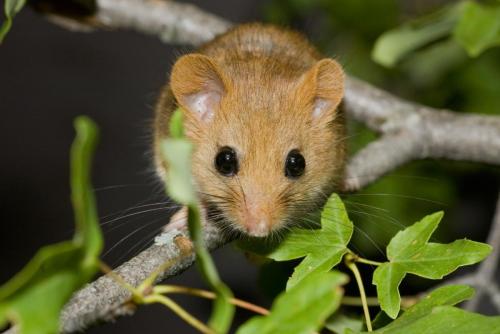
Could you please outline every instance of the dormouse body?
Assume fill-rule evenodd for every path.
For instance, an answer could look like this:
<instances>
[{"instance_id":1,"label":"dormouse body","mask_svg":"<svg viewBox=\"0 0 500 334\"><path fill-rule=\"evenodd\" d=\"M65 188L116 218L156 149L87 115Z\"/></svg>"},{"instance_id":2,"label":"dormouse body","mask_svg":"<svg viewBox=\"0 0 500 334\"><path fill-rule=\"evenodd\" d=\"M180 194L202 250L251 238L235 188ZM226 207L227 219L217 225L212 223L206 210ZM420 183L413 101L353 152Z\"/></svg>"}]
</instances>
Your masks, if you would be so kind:
<instances>
[{"instance_id":1,"label":"dormouse body","mask_svg":"<svg viewBox=\"0 0 500 334\"><path fill-rule=\"evenodd\" d=\"M270 25L248 24L239 26L220 36L193 53L182 56L174 64L168 85L164 87L156 109L155 130L155 156L158 173L163 177L168 167L159 153L159 141L168 136L168 124L171 115L178 105L183 109L186 135L195 145L192 161L192 171L200 198L208 214L208 223L217 222L248 235L262 237L291 224L302 216L322 206L341 178L345 159L345 124L338 107L344 92L344 76L341 66L333 59L325 58L300 34Z\"/></svg>"}]
</instances>

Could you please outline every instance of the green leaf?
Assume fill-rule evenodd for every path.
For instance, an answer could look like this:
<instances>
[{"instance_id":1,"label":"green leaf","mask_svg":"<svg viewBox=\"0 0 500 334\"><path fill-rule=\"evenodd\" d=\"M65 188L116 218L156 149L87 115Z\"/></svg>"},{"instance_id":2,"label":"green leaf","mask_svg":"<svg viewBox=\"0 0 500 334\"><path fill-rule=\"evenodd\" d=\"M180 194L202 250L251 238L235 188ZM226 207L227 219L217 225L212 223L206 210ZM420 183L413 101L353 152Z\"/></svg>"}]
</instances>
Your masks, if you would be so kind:
<instances>
[{"instance_id":1,"label":"green leaf","mask_svg":"<svg viewBox=\"0 0 500 334\"><path fill-rule=\"evenodd\" d=\"M400 232L392 239L387 247L387 254L389 261L376 268L373 277L373 283L377 288L377 292L381 307L392 319L396 318L400 309L399 285L408 272L429 279L439 279L455 270L459 267L476 263L484 259L491 252L492 246L464 239L455 241L449 244L428 243L428 241L438 225L443 215L442 211L425 217L420 221Z\"/></svg>"},{"instance_id":2,"label":"green leaf","mask_svg":"<svg viewBox=\"0 0 500 334\"><path fill-rule=\"evenodd\" d=\"M167 193L176 201L188 207L188 225L190 236L192 240L197 259L196 263L204 279L215 292L217 296L214 302L214 307L208 325L218 333L225 333L229 330L234 313L234 306L228 302L232 295L230 289L221 281L214 263L204 244L201 222L201 213L197 197L191 172L191 163L192 145L184 136L181 111L177 109L172 116L170 124L170 131L173 138L166 139L161 143L162 147L162 154L168 165L167 176Z\"/></svg>"},{"instance_id":3,"label":"green leaf","mask_svg":"<svg viewBox=\"0 0 500 334\"><path fill-rule=\"evenodd\" d=\"M426 297L403 313L404 314L388 325L371 333L375 333L392 334L392 333L417 334L423 333L430 334L440 334L452 331L453 334L487 333L489 334L500 333L500 317L488 317L477 314L467 312L452 306L457 304L472 297L474 293L473 289L467 286L459 285L453 285L440 288L432 292Z\"/></svg>"},{"instance_id":4,"label":"green leaf","mask_svg":"<svg viewBox=\"0 0 500 334\"><path fill-rule=\"evenodd\" d=\"M386 67L392 67L408 54L422 47L449 35L452 31L460 15L462 2L456 4L442 9L429 15L416 20L384 33L376 40L372 54L372 59L376 62Z\"/></svg>"},{"instance_id":5,"label":"green leaf","mask_svg":"<svg viewBox=\"0 0 500 334\"><path fill-rule=\"evenodd\" d=\"M184 137L183 120L182 110L179 108L172 114L169 125L170 137L179 139Z\"/></svg>"},{"instance_id":6,"label":"green leaf","mask_svg":"<svg viewBox=\"0 0 500 334\"><path fill-rule=\"evenodd\" d=\"M310 275L288 291L282 293L274 302L269 315L253 317L238 329L237 334L273 334L277 333L284 334L309 334L319 329L330 314L334 312L339 306L343 294L343 290L340 286L347 282L347 276L338 272L329 272Z\"/></svg>"},{"instance_id":7,"label":"green leaf","mask_svg":"<svg viewBox=\"0 0 500 334\"><path fill-rule=\"evenodd\" d=\"M91 158L96 142L97 130L93 122L87 118L81 117L76 120L75 124L77 135L72 147L71 158L71 172L72 196L76 218L76 231L73 241L67 241L41 248L27 265L9 281L0 288L0 328L8 322L15 323L23 334L44 334L57 333L59 329L59 312L74 291L90 280L98 269L98 257L102 248L102 237L97 220L95 204L89 179L90 172Z\"/></svg>"},{"instance_id":8,"label":"green leaf","mask_svg":"<svg viewBox=\"0 0 500 334\"><path fill-rule=\"evenodd\" d=\"M11 17L11 18L20 11L25 4L27 0L5 0L4 5L4 12L6 16L7 17Z\"/></svg>"},{"instance_id":9,"label":"green leaf","mask_svg":"<svg viewBox=\"0 0 500 334\"><path fill-rule=\"evenodd\" d=\"M77 134L71 149L71 178L72 200L75 216L76 230L74 238L76 243L82 244L89 266L94 267L103 247L103 239L99 223L99 219L96 209L96 202L91 185L90 173L92 162L92 158L98 139L98 129L94 122L88 117L82 116L75 119L75 127Z\"/></svg>"},{"instance_id":10,"label":"green leaf","mask_svg":"<svg viewBox=\"0 0 500 334\"><path fill-rule=\"evenodd\" d=\"M27 0L4 0L4 9L5 19L0 29L0 45L10 29L12 25L12 20L16 14L20 11L25 4Z\"/></svg>"},{"instance_id":11,"label":"green leaf","mask_svg":"<svg viewBox=\"0 0 500 334\"><path fill-rule=\"evenodd\" d=\"M351 330L356 332L362 330L364 324L362 318L358 317L354 318L346 315L342 313L337 312L327 319L325 323L325 327L331 331L338 334L342 334L346 333L346 330Z\"/></svg>"},{"instance_id":12,"label":"green leaf","mask_svg":"<svg viewBox=\"0 0 500 334\"><path fill-rule=\"evenodd\" d=\"M199 207L195 204L188 204L188 223L189 231L195 250L198 268L205 280L215 292L217 296L214 302L214 307L209 321L209 325L217 333L225 333L229 330L234 314L234 306L228 300L233 297L231 290L221 281L214 263L204 244L201 224Z\"/></svg>"},{"instance_id":13,"label":"green leaf","mask_svg":"<svg viewBox=\"0 0 500 334\"><path fill-rule=\"evenodd\" d=\"M323 209L321 216L321 230L315 230L295 228L291 230L284 241L268 256L277 261L282 261L300 258L305 256L304 260L295 268L294 272L287 283L287 290L299 283L304 278L312 273L326 272L330 270L341 261L342 257L347 251L347 247L353 232L353 225L348 216L343 203L337 194L332 194Z\"/></svg>"},{"instance_id":14,"label":"green leaf","mask_svg":"<svg viewBox=\"0 0 500 334\"><path fill-rule=\"evenodd\" d=\"M161 143L164 157L168 164L166 185L169 196L176 201L183 204L196 203L196 195L194 190L191 172L191 155L193 148L191 143L183 139L166 139Z\"/></svg>"},{"instance_id":15,"label":"green leaf","mask_svg":"<svg viewBox=\"0 0 500 334\"><path fill-rule=\"evenodd\" d=\"M471 1L464 2L463 12L457 25L454 30L454 37L464 48L471 57L475 57L479 55L484 51L489 48L500 45L500 4L490 5L483 5L479 3Z\"/></svg>"},{"instance_id":16,"label":"green leaf","mask_svg":"<svg viewBox=\"0 0 500 334\"><path fill-rule=\"evenodd\" d=\"M434 307L431 313L408 324L404 328L390 329L381 329L372 333L393 333L416 334L426 333L427 334L440 334L449 332L455 334L469 334L473 333L482 334L496 334L500 333L500 316L493 317L489 317L474 313L471 313L455 307L449 306ZM398 320L394 321L397 326Z\"/></svg>"}]
</instances>

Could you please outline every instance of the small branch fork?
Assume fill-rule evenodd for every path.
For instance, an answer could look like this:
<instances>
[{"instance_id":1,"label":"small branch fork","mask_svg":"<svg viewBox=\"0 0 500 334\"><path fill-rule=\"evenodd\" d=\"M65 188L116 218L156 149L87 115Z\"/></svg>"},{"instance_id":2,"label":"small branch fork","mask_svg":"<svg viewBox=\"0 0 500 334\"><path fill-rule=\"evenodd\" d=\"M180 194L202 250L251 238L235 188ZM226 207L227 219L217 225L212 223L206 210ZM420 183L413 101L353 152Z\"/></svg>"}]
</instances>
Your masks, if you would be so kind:
<instances>
[{"instance_id":1,"label":"small branch fork","mask_svg":"<svg viewBox=\"0 0 500 334\"><path fill-rule=\"evenodd\" d=\"M344 108L348 117L358 120L381 135L379 139L369 144L348 162L343 191L357 191L398 167L412 160L431 158L469 161L500 165L500 117L464 114L443 110L439 110L405 101L355 78L347 77ZM158 36L163 42L187 44L198 46L230 28L231 23L188 4L156 0L97 0L98 11L92 18L68 24L72 19L51 16L54 22L69 27L104 27L110 29L131 29ZM61 316L61 331L65 333L79 331L99 321L109 320L132 311L122 305L131 295L107 274L79 291L66 306ZM158 276L159 280L178 274L193 264L194 256L186 230L182 228L161 236L164 240L158 242L115 270L129 285L136 286L163 264L170 263L170 267ZM478 298L487 293L495 292L494 300L499 304L498 287L491 284L498 261L498 250L500 246L500 220L498 212L488 241L495 249L494 254L481 265L473 280L479 288ZM208 249L212 250L231 241L213 226L206 225L204 238ZM467 307L476 308L478 302L472 300Z\"/></svg>"}]
</instances>

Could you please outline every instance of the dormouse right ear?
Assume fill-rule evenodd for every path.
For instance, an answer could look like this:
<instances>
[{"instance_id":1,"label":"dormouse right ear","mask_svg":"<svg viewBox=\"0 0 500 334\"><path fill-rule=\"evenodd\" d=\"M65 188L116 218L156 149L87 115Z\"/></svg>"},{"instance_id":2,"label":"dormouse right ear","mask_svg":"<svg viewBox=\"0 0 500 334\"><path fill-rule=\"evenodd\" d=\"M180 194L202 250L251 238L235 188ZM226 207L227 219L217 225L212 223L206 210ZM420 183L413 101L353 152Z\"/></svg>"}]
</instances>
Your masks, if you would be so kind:
<instances>
[{"instance_id":1,"label":"dormouse right ear","mask_svg":"<svg viewBox=\"0 0 500 334\"><path fill-rule=\"evenodd\" d=\"M315 63L302 77L300 82L299 95L303 101L308 102L312 107L312 118L319 121L324 120L328 121L334 118L336 110L342 100L344 93L344 74L341 66L334 59L325 58Z\"/></svg>"},{"instance_id":2,"label":"dormouse right ear","mask_svg":"<svg viewBox=\"0 0 500 334\"><path fill-rule=\"evenodd\" d=\"M180 57L173 67L170 79L170 86L175 97L180 106L191 115L200 120L206 122L212 119L216 111L219 107L220 101L226 90L227 83L218 67L209 57L199 54L191 54Z\"/></svg>"}]
</instances>

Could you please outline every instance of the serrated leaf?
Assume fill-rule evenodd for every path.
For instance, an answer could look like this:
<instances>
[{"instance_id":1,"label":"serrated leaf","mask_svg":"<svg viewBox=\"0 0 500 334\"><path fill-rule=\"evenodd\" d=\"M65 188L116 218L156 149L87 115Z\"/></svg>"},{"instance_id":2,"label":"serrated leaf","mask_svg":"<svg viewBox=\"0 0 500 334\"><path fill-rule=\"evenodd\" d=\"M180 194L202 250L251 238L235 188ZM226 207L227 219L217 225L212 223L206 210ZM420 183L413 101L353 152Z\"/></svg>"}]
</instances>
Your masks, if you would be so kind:
<instances>
[{"instance_id":1,"label":"serrated leaf","mask_svg":"<svg viewBox=\"0 0 500 334\"><path fill-rule=\"evenodd\" d=\"M384 327L376 330L371 333L390 334L394 334L398 333L411 334L415 333L438 334L446 333L450 331L454 334L485 333L489 334L500 333L500 317L488 317L477 314L467 312L452 306L457 304L472 297L474 293L473 289L467 286L461 285L451 285L442 287L435 290L423 299L403 313L403 315Z\"/></svg>"},{"instance_id":2,"label":"serrated leaf","mask_svg":"<svg viewBox=\"0 0 500 334\"><path fill-rule=\"evenodd\" d=\"M26 334L36 333L41 334L57 333L59 329L59 314L61 309L76 289L80 287L93 277L98 267L98 257L102 248L102 237L98 223L94 199L90 183L90 171L91 159L96 140L97 130L92 121L87 118L78 118L75 123L77 135L72 147L71 158L71 172L72 196L76 219L76 231L73 241L67 241L41 248L27 265L9 281L0 288L0 327L9 321L17 325L21 333Z\"/></svg>"},{"instance_id":3,"label":"serrated leaf","mask_svg":"<svg viewBox=\"0 0 500 334\"><path fill-rule=\"evenodd\" d=\"M400 232L392 239L387 247L387 255L389 260L376 268L373 277L373 283L377 288L377 292L381 307L392 319L396 318L400 309L400 297L398 288L407 273L413 274L430 279L439 279L455 270L459 267L476 263L484 259L491 251L491 246L485 244L463 239L447 244L429 243L428 241L438 225L443 215L442 211L425 217L420 221Z\"/></svg>"},{"instance_id":4,"label":"serrated leaf","mask_svg":"<svg viewBox=\"0 0 500 334\"><path fill-rule=\"evenodd\" d=\"M347 276L338 272L328 272L310 275L288 291L282 293L274 302L269 315L253 317L238 329L237 334L252 334L256 333L263 334L309 334L316 330L318 330L328 316L334 312L339 306L343 294L343 290L340 286L347 282Z\"/></svg>"},{"instance_id":5,"label":"serrated leaf","mask_svg":"<svg viewBox=\"0 0 500 334\"><path fill-rule=\"evenodd\" d=\"M167 182L167 191L170 197L188 207L188 223L189 233L192 240L196 257L196 263L202 276L209 285L215 292L217 297L214 302L214 306L209 321L209 326L218 334L227 332L231 325L234 313L234 305L230 304L229 300L232 296L231 290L221 281L214 263L204 244L201 222L201 213L195 189L191 172L191 163L192 145L184 136L181 110L177 109L171 117L170 125L170 134L173 138L166 139L161 143L163 157L168 164L166 184Z\"/></svg>"},{"instance_id":6,"label":"serrated leaf","mask_svg":"<svg viewBox=\"0 0 500 334\"><path fill-rule=\"evenodd\" d=\"M461 2L457 4L444 8L427 16L423 17L384 33L376 40L372 53L372 59L381 65L388 67L392 67L406 55L450 34L452 31L461 13Z\"/></svg>"},{"instance_id":7,"label":"serrated leaf","mask_svg":"<svg viewBox=\"0 0 500 334\"><path fill-rule=\"evenodd\" d=\"M475 313L471 313L455 307L449 306L440 306L433 308L432 312L412 322L405 325L404 328L397 328L387 329L383 328L371 333L380 333L389 334L393 333L416 334L440 334L444 333L463 334L496 334L500 333L500 316L490 317ZM398 320L393 321L396 325Z\"/></svg>"},{"instance_id":8,"label":"serrated leaf","mask_svg":"<svg viewBox=\"0 0 500 334\"><path fill-rule=\"evenodd\" d=\"M314 273L326 272L330 270L341 261L342 257L347 251L347 245L351 238L353 231L353 225L348 216L343 203L337 194L332 194L328 200L322 211L321 218L321 230L316 230L293 228L282 243L268 256L277 261L285 261L305 257L299 265L295 268L294 272L287 283L287 290L294 286L307 276Z\"/></svg>"},{"instance_id":9,"label":"serrated leaf","mask_svg":"<svg viewBox=\"0 0 500 334\"><path fill-rule=\"evenodd\" d=\"M454 30L454 37L464 48L470 56L475 57L487 49L496 46L500 45L500 4L483 5L479 3L471 1L464 2L463 12L457 25Z\"/></svg>"},{"instance_id":10,"label":"serrated leaf","mask_svg":"<svg viewBox=\"0 0 500 334\"><path fill-rule=\"evenodd\" d=\"M475 292L472 287L465 285L447 285L434 290L417 303L404 312L402 316L398 319L400 324L412 321L417 318L422 316L432 311L432 308L439 306L452 306L469 299L473 297Z\"/></svg>"}]
</instances>

